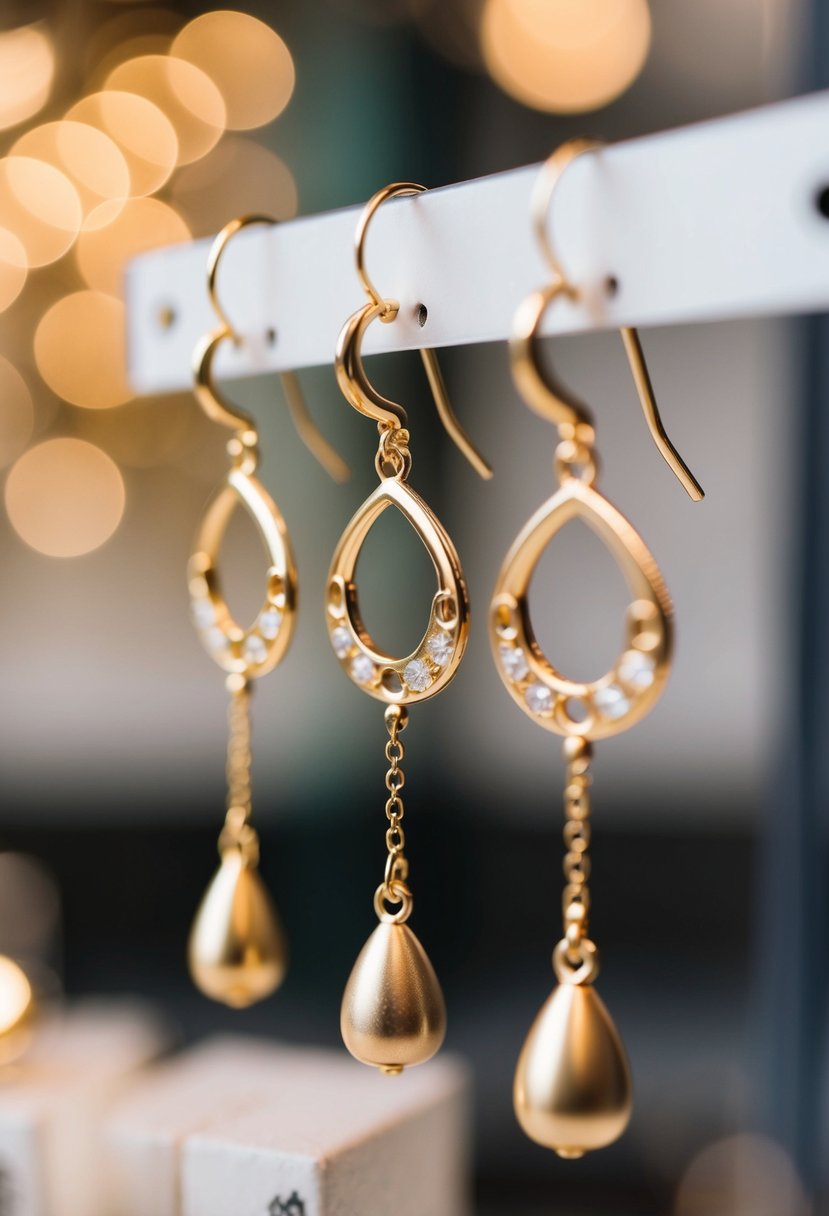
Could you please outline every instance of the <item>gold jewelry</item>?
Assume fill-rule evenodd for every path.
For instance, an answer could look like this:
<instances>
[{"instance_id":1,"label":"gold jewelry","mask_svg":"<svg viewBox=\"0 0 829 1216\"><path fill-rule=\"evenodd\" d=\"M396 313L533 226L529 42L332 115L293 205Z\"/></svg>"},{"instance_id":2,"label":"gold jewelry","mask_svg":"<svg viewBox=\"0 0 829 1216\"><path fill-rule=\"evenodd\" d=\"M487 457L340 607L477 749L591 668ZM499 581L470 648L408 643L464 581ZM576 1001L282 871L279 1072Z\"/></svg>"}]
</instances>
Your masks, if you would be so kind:
<instances>
[{"instance_id":1,"label":"gold jewelry","mask_svg":"<svg viewBox=\"0 0 829 1216\"><path fill-rule=\"evenodd\" d=\"M226 672L226 687L230 695L227 769L228 791L226 821L218 841L221 863L202 900L191 931L188 950L191 975L203 994L234 1007L245 1007L269 995L281 984L286 966L286 946L278 915L258 872L259 840L251 821L251 681L274 669L286 652L294 629L297 604L297 572L286 524L272 498L255 476L258 463L258 436L253 420L222 397L214 384L213 359L223 341L241 342L217 298L216 279L220 259L231 238L241 229L255 223L274 223L269 217L250 215L231 221L216 238L208 257L208 294L221 326L199 342L194 354L195 396L209 418L235 431L227 446L231 467L204 512L187 570L193 617L201 639L214 661ZM224 534L234 510L240 505L247 511L264 546L268 562L264 603L253 623L247 629L237 623L222 595L217 559ZM334 477L341 480L349 471L312 424L295 375L282 374L288 403L302 439Z\"/></svg>"},{"instance_id":2,"label":"gold jewelry","mask_svg":"<svg viewBox=\"0 0 829 1216\"><path fill-rule=\"evenodd\" d=\"M528 406L559 428L554 467L561 488L529 519L510 548L497 579L490 612L490 638L498 671L513 700L540 726L564 737L565 791L563 934L552 955L558 985L536 1018L522 1050L515 1075L514 1104L519 1123L530 1138L567 1158L612 1143L624 1130L631 1114L631 1082L625 1051L612 1019L592 986L599 967L597 948L589 936L590 763L593 741L621 733L643 717L657 701L669 676L673 641L672 604L655 559L631 525L596 489L595 431L586 407L541 369L536 343L542 318L553 301L578 297L547 239L547 218L554 188L572 159L601 145L576 140L559 147L544 167L533 196L533 223L553 275L551 284L528 297L517 310L510 348L513 377ZM624 651L608 673L591 682L573 681L558 671L541 651L533 631L528 608L528 588L538 560L549 541L572 518L580 518L605 542L623 571L633 598L626 615ZM630 328L621 333L648 425L661 452L693 500L704 494L664 433L637 333Z\"/></svg>"},{"instance_id":3,"label":"gold jewelry","mask_svg":"<svg viewBox=\"0 0 829 1216\"><path fill-rule=\"evenodd\" d=\"M406 923L412 910L403 826L403 745L400 735L408 721L407 705L433 697L452 680L468 641L469 600L460 561L452 541L431 509L406 483L412 465L406 414L401 406L382 397L367 379L360 352L365 332L373 321L393 322L400 305L379 295L364 269L364 245L369 222L381 204L392 197L419 193L425 188L414 183L394 183L375 194L362 213L356 235L356 269L370 301L347 321L338 339L335 362L337 381L348 403L377 422L380 439L375 465L381 481L349 522L333 555L326 594L326 622L331 643L344 671L364 692L386 703L385 720L389 736L385 753L390 766L386 775L387 856L384 878L375 892L374 906L379 922L356 961L345 990L341 1012L341 1031L348 1050L358 1059L390 1075L431 1058L444 1040L446 1016L441 987L422 945ZM414 528L432 559L438 582L426 630L416 649L401 659L383 652L369 635L360 616L355 572L360 550L373 524L390 505L396 507ZM451 437L482 476L491 476L491 469L475 450L452 411L433 351L420 351L441 419Z\"/></svg>"}]
</instances>

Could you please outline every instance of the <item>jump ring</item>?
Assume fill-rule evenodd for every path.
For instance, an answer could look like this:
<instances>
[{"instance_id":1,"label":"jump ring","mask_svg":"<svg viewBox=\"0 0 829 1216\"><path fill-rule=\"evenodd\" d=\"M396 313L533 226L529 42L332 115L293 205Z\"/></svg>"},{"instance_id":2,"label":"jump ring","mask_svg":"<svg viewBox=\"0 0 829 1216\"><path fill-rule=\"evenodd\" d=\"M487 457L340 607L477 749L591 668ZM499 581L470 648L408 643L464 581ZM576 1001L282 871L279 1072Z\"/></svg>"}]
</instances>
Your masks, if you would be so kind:
<instances>
[{"instance_id":1,"label":"jump ring","mask_svg":"<svg viewBox=\"0 0 829 1216\"><path fill-rule=\"evenodd\" d=\"M584 938L577 947L582 962L576 967L569 961L570 943L564 937L558 943L553 952L553 967L558 980L563 984L583 985L592 983L598 973L599 967L599 957L597 947L590 939Z\"/></svg>"},{"instance_id":2,"label":"jump ring","mask_svg":"<svg viewBox=\"0 0 829 1216\"><path fill-rule=\"evenodd\" d=\"M379 885L374 896L374 908L377 916L381 923L392 924L403 924L410 916L413 905L413 897L407 885L399 879L395 879L387 886L385 882ZM401 906L396 913L389 912L385 905L390 902L399 902Z\"/></svg>"}]
</instances>

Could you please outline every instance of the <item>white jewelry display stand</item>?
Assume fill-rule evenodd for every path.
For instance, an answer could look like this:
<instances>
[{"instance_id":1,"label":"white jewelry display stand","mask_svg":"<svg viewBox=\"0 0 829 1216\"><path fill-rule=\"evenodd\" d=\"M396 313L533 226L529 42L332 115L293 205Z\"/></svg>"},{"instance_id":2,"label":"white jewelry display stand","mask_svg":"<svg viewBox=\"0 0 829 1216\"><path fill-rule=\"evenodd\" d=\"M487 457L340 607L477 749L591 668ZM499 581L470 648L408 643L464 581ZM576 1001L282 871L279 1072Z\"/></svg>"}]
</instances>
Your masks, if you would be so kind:
<instances>
[{"instance_id":1,"label":"white jewelry display stand","mask_svg":"<svg viewBox=\"0 0 829 1216\"><path fill-rule=\"evenodd\" d=\"M612 146L579 158L566 171L557 190L548 226L554 246L581 299L547 310L544 333L580 331L813 311L829 308L829 223L817 202L829 185L829 93L820 93L721 119ZM532 166L388 202L375 216L366 246L367 267L379 291L402 306L394 324L370 326L364 353L505 340L517 306L526 295L551 279L530 224L530 197L539 166ZM224 255L218 285L223 305L244 343L224 343L216 368L226 378L332 363L337 334L348 316L366 302L354 269L353 241L361 206L238 233ZM130 382L140 394L187 388L192 384L191 358L197 339L218 325L206 298L208 240L161 249L134 260L127 272L128 354Z\"/></svg>"},{"instance_id":2,"label":"white jewelry display stand","mask_svg":"<svg viewBox=\"0 0 829 1216\"><path fill-rule=\"evenodd\" d=\"M119 1002L86 1004L38 1023L31 1048L20 1061L3 1066L0 1088L0 1211L5 1216L111 1216L102 1185L102 1121L109 1102L167 1045L166 1034L158 1021L142 1007Z\"/></svg>"},{"instance_id":3,"label":"white jewelry display stand","mask_svg":"<svg viewBox=\"0 0 829 1216\"><path fill-rule=\"evenodd\" d=\"M466 1070L447 1055L393 1079L353 1062L344 1052L310 1050L226 1037L207 1043L157 1069L131 1089L110 1115L105 1130L110 1216L371 1216L388 1211L400 1216L467 1216L469 1168Z\"/></svg>"}]
</instances>

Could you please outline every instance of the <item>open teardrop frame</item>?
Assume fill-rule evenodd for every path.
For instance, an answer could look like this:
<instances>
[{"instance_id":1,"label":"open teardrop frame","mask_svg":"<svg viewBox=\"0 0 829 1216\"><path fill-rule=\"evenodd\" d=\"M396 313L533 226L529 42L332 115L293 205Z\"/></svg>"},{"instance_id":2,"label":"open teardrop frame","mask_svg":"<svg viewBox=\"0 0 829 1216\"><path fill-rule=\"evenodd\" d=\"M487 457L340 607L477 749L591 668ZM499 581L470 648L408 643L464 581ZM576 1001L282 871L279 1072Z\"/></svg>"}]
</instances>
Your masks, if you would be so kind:
<instances>
[{"instance_id":1,"label":"open teardrop frame","mask_svg":"<svg viewBox=\"0 0 829 1216\"><path fill-rule=\"evenodd\" d=\"M194 622L205 648L217 664L227 672L258 678L272 670L282 658L290 642L295 623L297 599L297 578L295 562L285 523L274 501L256 478L240 469L232 469L208 504L196 535L193 554L188 562L188 583ZM254 621L246 628L237 623L223 597L218 569L218 557L222 539L234 510L240 506L247 511L264 546L268 563L264 603Z\"/></svg>"},{"instance_id":2,"label":"open teardrop frame","mask_svg":"<svg viewBox=\"0 0 829 1216\"><path fill-rule=\"evenodd\" d=\"M513 700L539 725L560 735L597 740L622 732L642 718L656 703L668 679L673 645L672 602L654 558L633 526L596 489L574 476L532 516L513 543L497 579L490 612L490 638L498 671ZM540 649L531 624L528 602L529 584L543 550L564 525L574 518L581 518L607 546L626 578L633 599L626 612L624 649L611 669L601 678L588 682L571 681L554 667Z\"/></svg>"},{"instance_id":3,"label":"open teardrop frame","mask_svg":"<svg viewBox=\"0 0 829 1216\"><path fill-rule=\"evenodd\" d=\"M468 638L469 604L468 593L457 552L447 532L423 499L400 479L384 478L351 519L338 543L330 567L326 597L326 621L332 646L344 670L354 683L374 697L389 704L406 704L431 698L450 682L463 656ZM418 534L434 564L438 586L432 601L428 625L418 646L407 657L395 658L379 648L368 633L360 615L355 572L359 555L368 532L381 514L391 505L397 508Z\"/></svg>"}]
</instances>

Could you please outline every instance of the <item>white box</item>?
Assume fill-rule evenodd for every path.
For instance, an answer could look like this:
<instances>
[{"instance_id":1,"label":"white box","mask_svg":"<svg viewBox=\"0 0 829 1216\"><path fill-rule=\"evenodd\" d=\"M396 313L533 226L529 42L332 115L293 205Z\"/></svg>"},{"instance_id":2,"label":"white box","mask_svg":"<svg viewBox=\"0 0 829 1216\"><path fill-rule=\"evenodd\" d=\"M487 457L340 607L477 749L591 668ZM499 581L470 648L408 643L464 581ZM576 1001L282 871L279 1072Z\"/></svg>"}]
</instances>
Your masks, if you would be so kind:
<instances>
[{"instance_id":1,"label":"white box","mask_svg":"<svg viewBox=\"0 0 829 1216\"><path fill-rule=\"evenodd\" d=\"M270 1044L233 1036L216 1037L146 1072L109 1112L104 1133L109 1216L180 1216L180 1147L188 1136L218 1120L266 1101L284 1062L284 1050Z\"/></svg>"},{"instance_id":2,"label":"white box","mask_svg":"<svg viewBox=\"0 0 829 1216\"><path fill-rule=\"evenodd\" d=\"M102 1145L99 1136L105 1108L133 1074L161 1051L167 1040L160 1022L144 1006L115 1001L84 1004L44 1020L36 1031L31 1048L18 1063L4 1067L0 1076L0 1212L5 1216L105 1216L105 1196L100 1185Z\"/></svg>"},{"instance_id":3,"label":"white box","mask_svg":"<svg viewBox=\"0 0 829 1216\"><path fill-rule=\"evenodd\" d=\"M188 1137L183 1146L181 1216L383 1216L462 1216L469 1211L468 1083L466 1069L446 1055L396 1077L384 1076L337 1052L286 1050L277 1083L265 1102L242 1113L214 1120L210 1127Z\"/></svg>"}]
</instances>

